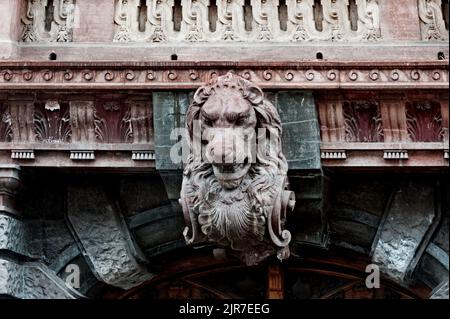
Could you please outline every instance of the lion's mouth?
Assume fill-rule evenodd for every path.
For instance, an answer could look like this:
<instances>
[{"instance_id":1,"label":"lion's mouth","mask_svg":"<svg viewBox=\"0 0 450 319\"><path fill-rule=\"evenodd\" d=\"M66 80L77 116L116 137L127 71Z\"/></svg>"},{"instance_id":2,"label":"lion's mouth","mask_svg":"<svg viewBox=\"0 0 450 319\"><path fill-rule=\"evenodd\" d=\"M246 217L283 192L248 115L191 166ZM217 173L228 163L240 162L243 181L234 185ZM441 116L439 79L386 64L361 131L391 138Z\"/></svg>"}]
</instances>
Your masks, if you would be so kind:
<instances>
[{"instance_id":1,"label":"lion's mouth","mask_svg":"<svg viewBox=\"0 0 450 319\"><path fill-rule=\"evenodd\" d=\"M223 164L219 165L213 164L213 170L215 175L221 185L225 188L234 188L240 185L244 177L247 173L251 164L247 160L243 163L237 164Z\"/></svg>"}]
</instances>

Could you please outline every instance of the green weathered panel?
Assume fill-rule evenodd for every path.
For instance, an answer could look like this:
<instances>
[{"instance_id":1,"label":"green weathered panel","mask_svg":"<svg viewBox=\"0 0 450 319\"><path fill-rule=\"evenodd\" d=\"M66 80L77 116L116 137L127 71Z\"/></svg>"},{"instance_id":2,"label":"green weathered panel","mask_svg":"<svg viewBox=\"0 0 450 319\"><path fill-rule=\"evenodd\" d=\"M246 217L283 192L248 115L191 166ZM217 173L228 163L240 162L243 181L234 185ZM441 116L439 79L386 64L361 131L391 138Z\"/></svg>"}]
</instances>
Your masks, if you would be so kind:
<instances>
[{"instance_id":1,"label":"green weathered panel","mask_svg":"<svg viewBox=\"0 0 450 319\"><path fill-rule=\"evenodd\" d=\"M319 126L313 96L311 92L297 91L276 92L275 101L282 123L283 131L282 147L289 164L289 169L298 170L309 170L320 169L321 165L320 156L320 139Z\"/></svg>"},{"instance_id":2,"label":"green weathered panel","mask_svg":"<svg viewBox=\"0 0 450 319\"><path fill-rule=\"evenodd\" d=\"M170 138L173 128L185 128L185 115L190 102L190 96L189 92L153 92L153 116L154 126L156 170L178 170L182 169L182 163L174 163L170 157L170 149L178 142Z\"/></svg>"}]
</instances>

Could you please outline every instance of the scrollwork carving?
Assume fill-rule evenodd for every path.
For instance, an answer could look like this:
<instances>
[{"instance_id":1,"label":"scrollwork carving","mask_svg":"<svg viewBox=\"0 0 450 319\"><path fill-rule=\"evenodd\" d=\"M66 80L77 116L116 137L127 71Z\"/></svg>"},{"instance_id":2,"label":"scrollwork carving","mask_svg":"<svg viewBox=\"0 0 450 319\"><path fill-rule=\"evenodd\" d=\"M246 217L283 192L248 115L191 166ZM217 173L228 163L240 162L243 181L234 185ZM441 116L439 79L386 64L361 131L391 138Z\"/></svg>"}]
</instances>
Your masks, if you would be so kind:
<instances>
[{"instance_id":1,"label":"scrollwork carving","mask_svg":"<svg viewBox=\"0 0 450 319\"><path fill-rule=\"evenodd\" d=\"M448 30L446 30L445 23L443 18L442 5L442 0L419 0L418 2L420 22L421 26L421 30L422 40L440 40L445 41L449 39Z\"/></svg>"},{"instance_id":2,"label":"scrollwork carving","mask_svg":"<svg viewBox=\"0 0 450 319\"><path fill-rule=\"evenodd\" d=\"M210 2L209 0L182 0L181 5L183 9L182 14L183 19L182 20L181 32L183 35L185 40L192 42L203 41L207 39L209 32L208 9Z\"/></svg>"},{"instance_id":3,"label":"scrollwork carving","mask_svg":"<svg viewBox=\"0 0 450 319\"><path fill-rule=\"evenodd\" d=\"M26 12L22 18L23 29L21 39L24 42L70 42L72 41L75 16L75 0L55 0L52 2L45 0L28 0L27 3ZM53 13L50 24L50 30L46 29L46 9L50 4L54 7L48 11Z\"/></svg>"}]
</instances>

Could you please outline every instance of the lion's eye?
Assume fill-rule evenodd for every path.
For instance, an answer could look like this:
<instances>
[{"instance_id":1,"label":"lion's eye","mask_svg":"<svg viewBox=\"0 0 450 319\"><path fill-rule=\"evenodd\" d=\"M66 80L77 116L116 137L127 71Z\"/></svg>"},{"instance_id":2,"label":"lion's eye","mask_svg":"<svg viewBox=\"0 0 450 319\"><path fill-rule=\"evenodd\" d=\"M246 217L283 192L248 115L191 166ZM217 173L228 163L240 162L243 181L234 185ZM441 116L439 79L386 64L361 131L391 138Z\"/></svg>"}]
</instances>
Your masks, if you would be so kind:
<instances>
[{"instance_id":1,"label":"lion's eye","mask_svg":"<svg viewBox=\"0 0 450 319\"><path fill-rule=\"evenodd\" d=\"M212 122L209 118L203 117L202 120L204 125L208 126L212 126Z\"/></svg>"},{"instance_id":2,"label":"lion's eye","mask_svg":"<svg viewBox=\"0 0 450 319\"><path fill-rule=\"evenodd\" d=\"M246 123L247 119L247 117L239 117L235 122L236 125L242 125Z\"/></svg>"}]
</instances>

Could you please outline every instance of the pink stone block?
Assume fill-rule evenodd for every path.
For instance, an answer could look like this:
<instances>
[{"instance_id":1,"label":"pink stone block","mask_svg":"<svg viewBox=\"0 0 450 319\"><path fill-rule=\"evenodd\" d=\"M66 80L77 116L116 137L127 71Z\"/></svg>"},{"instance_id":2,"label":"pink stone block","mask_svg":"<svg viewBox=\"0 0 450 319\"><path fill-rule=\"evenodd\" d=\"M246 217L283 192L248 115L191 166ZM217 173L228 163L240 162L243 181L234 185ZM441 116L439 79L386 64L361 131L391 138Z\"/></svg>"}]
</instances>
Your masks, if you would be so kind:
<instances>
[{"instance_id":1,"label":"pink stone block","mask_svg":"<svg viewBox=\"0 0 450 319\"><path fill-rule=\"evenodd\" d=\"M381 31L384 39L393 40L420 40L420 25L418 11L417 0L404 0L400 1L385 0L379 1L380 5Z\"/></svg>"},{"instance_id":2,"label":"pink stone block","mask_svg":"<svg viewBox=\"0 0 450 319\"><path fill-rule=\"evenodd\" d=\"M76 15L75 20L75 25L73 33L73 42L112 42L114 31L114 0L100 0L90 1L84 0L82 1L77 1Z\"/></svg>"},{"instance_id":3,"label":"pink stone block","mask_svg":"<svg viewBox=\"0 0 450 319\"><path fill-rule=\"evenodd\" d=\"M15 0L2 0L0 3L0 40L4 41L7 40L13 41L17 41L19 37L22 30L20 20L20 16L21 10L23 6L23 1Z\"/></svg>"}]
</instances>

